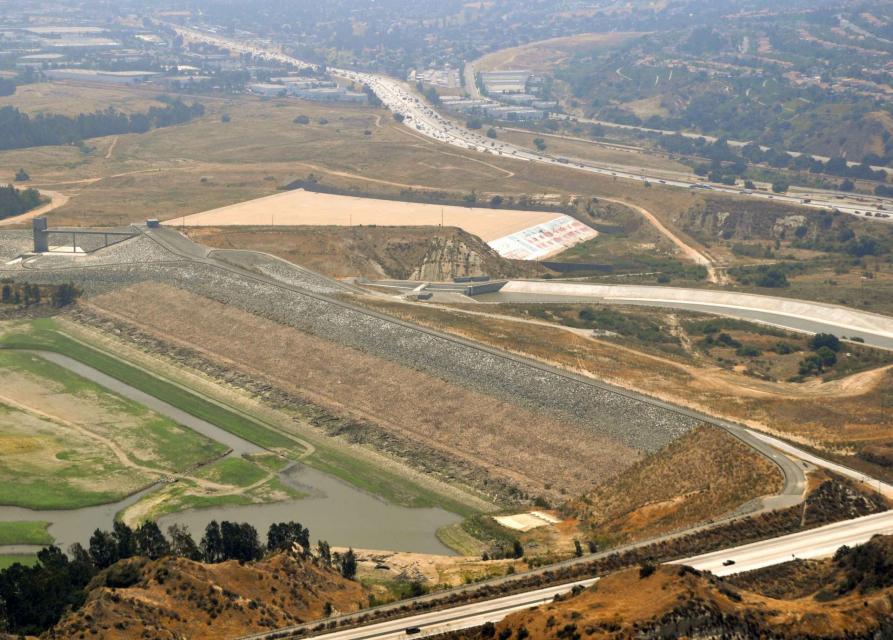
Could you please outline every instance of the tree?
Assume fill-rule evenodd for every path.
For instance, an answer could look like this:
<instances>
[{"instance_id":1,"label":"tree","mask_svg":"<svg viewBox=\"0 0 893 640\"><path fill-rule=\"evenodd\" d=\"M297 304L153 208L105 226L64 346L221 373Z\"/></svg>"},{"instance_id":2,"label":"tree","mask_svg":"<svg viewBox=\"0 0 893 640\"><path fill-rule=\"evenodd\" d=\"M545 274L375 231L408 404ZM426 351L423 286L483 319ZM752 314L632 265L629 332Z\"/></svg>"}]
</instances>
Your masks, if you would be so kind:
<instances>
[{"instance_id":1,"label":"tree","mask_svg":"<svg viewBox=\"0 0 893 640\"><path fill-rule=\"evenodd\" d=\"M395 112L393 115L394 120L399 123L403 123L405 119L405 117L402 113Z\"/></svg>"},{"instance_id":2,"label":"tree","mask_svg":"<svg viewBox=\"0 0 893 640\"><path fill-rule=\"evenodd\" d=\"M515 539L513 542L513 547L512 554L514 558L520 558L524 556L524 550L520 540Z\"/></svg>"},{"instance_id":3,"label":"tree","mask_svg":"<svg viewBox=\"0 0 893 640\"><path fill-rule=\"evenodd\" d=\"M327 565L331 565L332 561L332 555L330 545L326 541L320 540L317 545L317 552L320 559Z\"/></svg>"},{"instance_id":4,"label":"tree","mask_svg":"<svg viewBox=\"0 0 893 640\"><path fill-rule=\"evenodd\" d=\"M30 175L26 172L24 168L20 168L15 175L15 182L22 182L30 180Z\"/></svg>"},{"instance_id":5,"label":"tree","mask_svg":"<svg viewBox=\"0 0 893 640\"><path fill-rule=\"evenodd\" d=\"M53 306L57 308L61 308L72 304L79 294L79 292L75 286L71 283L59 285L53 293Z\"/></svg>"},{"instance_id":6,"label":"tree","mask_svg":"<svg viewBox=\"0 0 893 640\"><path fill-rule=\"evenodd\" d=\"M228 123L231 121L231 117L229 114L225 113L221 115L221 122L224 123Z\"/></svg>"},{"instance_id":7,"label":"tree","mask_svg":"<svg viewBox=\"0 0 893 640\"><path fill-rule=\"evenodd\" d=\"M474 130L478 130L482 128L483 124L481 120L476 118L472 118L467 121L466 125L468 129Z\"/></svg>"},{"instance_id":8,"label":"tree","mask_svg":"<svg viewBox=\"0 0 893 640\"><path fill-rule=\"evenodd\" d=\"M164 537L158 525L153 521L147 521L138 527L135 533L136 550L137 554L155 560L159 558L170 554L171 548L168 542Z\"/></svg>"},{"instance_id":9,"label":"tree","mask_svg":"<svg viewBox=\"0 0 893 640\"><path fill-rule=\"evenodd\" d=\"M206 526L205 533L200 542L200 547L204 561L210 563L218 563L225 559L224 555L223 542L220 526L216 520L213 520Z\"/></svg>"},{"instance_id":10,"label":"tree","mask_svg":"<svg viewBox=\"0 0 893 640\"><path fill-rule=\"evenodd\" d=\"M114 536L108 532L96 529L91 537L89 541L89 555L94 565L99 569L103 569L108 567L115 563L119 559L118 552L118 545Z\"/></svg>"},{"instance_id":11,"label":"tree","mask_svg":"<svg viewBox=\"0 0 893 640\"><path fill-rule=\"evenodd\" d=\"M296 124L305 125L310 124L310 119L308 116L304 115L300 115L295 118L294 118L293 122Z\"/></svg>"},{"instance_id":12,"label":"tree","mask_svg":"<svg viewBox=\"0 0 893 640\"><path fill-rule=\"evenodd\" d=\"M202 558L202 552L196 544L191 534L185 526L177 524L173 524L167 530L170 543L171 553L176 556L185 558L195 561L200 561Z\"/></svg>"},{"instance_id":13,"label":"tree","mask_svg":"<svg viewBox=\"0 0 893 640\"><path fill-rule=\"evenodd\" d=\"M575 539L574 542L575 552L575 556L580 558L583 554L583 548L580 542L580 541Z\"/></svg>"},{"instance_id":14,"label":"tree","mask_svg":"<svg viewBox=\"0 0 893 640\"><path fill-rule=\"evenodd\" d=\"M838 337L829 333L817 333L809 340L809 347L815 351L825 347L834 352L838 352L841 348L841 344Z\"/></svg>"},{"instance_id":15,"label":"tree","mask_svg":"<svg viewBox=\"0 0 893 640\"><path fill-rule=\"evenodd\" d=\"M504 201L502 196L498 195L494 195L490 201L490 206L493 208L498 208L502 205Z\"/></svg>"},{"instance_id":16,"label":"tree","mask_svg":"<svg viewBox=\"0 0 893 640\"><path fill-rule=\"evenodd\" d=\"M267 549L270 551L287 551L291 549L294 544L299 544L305 553L309 551L310 543L310 536L309 529L305 528L299 523L293 521L286 523L274 523L269 527L267 537Z\"/></svg>"},{"instance_id":17,"label":"tree","mask_svg":"<svg viewBox=\"0 0 893 640\"><path fill-rule=\"evenodd\" d=\"M351 547L347 553L342 556L340 570L343 577L348 579L352 579L356 576L357 568L357 559Z\"/></svg>"},{"instance_id":18,"label":"tree","mask_svg":"<svg viewBox=\"0 0 893 640\"><path fill-rule=\"evenodd\" d=\"M827 346L823 346L816 351L816 355L821 359L822 368L828 368L834 366L837 361L837 354Z\"/></svg>"},{"instance_id":19,"label":"tree","mask_svg":"<svg viewBox=\"0 0 893 640\"><path fill-rule=\"evenodd\" d=\"M235 523L223 520L220 524L220 531L222 539L222 553L224 561L233 559L243 562L258 560L262 555L262 550L256 529L248 523Z\"/></svg>"},{"instance_id":20,"label":"tree","mask_svg":"<svg viewBox=\"0 0 893 640\"><path fill-rule=\"evenodd\" d=\"M492 139L496 139L497 137L497 132L495 128L491 127L487 130L486 135L487 137Z\"/></svg>"},{"instance_id":21,"label":"tree","mask_svg":"<svg viewBox=\"0 0 893 640\"><path fill-rule=\"evenodd\" d=\"M848 178L842 181L838 186L838 190L844 192L851 192L855 190L855 183Z\"/></svg>"},{"instance_id":22,"label":"tree","mask_svg":"<svg viewBox=\"0 0 893 640\"><path fill-rule=\"evenodd\" d=\"M784 193L788 191L789 187L789 182L780 178L773 181L771 189L775 193Z\"/></svg>"},{"instance_id":23,"label":"tree","mask_svg":"<svg viewBox=\"0 0 893 640\"><path fill-rule=\"evenodd\" d=\"M547 147L545 140L541 138L534 138L533 142L537 149L541 152L545 151Z\"/></svg>"},{"instance_id":24,"label":"tree","mask_svg":"<svg viewBox=\"0 0 893 640\"><path fill-rule=\"evenodd\" d=\"M121 559L129 558L136 554L136 543L133 530L127 525L121 521L115 520L113 523L113 534L117 547L117 558Z\"/></svg>"},{"instance_id":25,"label":"tree","mask_svg":"<svg viewBox=\"0 0 893 640\"><path fill-rule=\"evenodd\" d=\"M744 184L744 188L749 190L753 190L756 188L755 183L751 180L745 180Z\"/></svg>"}]
</instances>

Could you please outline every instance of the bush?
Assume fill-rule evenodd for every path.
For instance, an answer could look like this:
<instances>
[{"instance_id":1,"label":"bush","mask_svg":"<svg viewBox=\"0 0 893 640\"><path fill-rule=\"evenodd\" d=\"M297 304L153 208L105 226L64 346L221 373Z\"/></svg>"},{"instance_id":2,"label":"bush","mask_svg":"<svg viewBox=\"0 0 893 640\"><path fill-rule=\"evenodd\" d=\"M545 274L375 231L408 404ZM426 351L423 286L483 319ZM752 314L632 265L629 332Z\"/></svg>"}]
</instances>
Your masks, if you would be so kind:
<instances>
[{"instance_id":1,"label":"bush","mask_svg":"<svg viewBox=\"0 0 893 640\"><path fill-rule=\"evenodd\" d=\"M747 357L758 357L763 354L760 350L755 347L748 345L743 345L738 348L736 352L738 356Z\"/></svg>"},{"instance_id":2,"label":"bush","mask_svg":"<svg viewBox=\"0 0 893 640\"><path fill-rule=\"evenodd\" d=\"M771 349L776 353L780 355L785 355L793 353L796 351L796 348L788 343L784 342L779 342Z\"/></svg>"},{"instance_id":3,"label":"bush","mask_svg":"<svg viewBox=\"0 0 893 640\"><path fill-rule=\"evenodd\" d=\"M809 347L816 351L824 347L826 347L834 352L838 352L841 347L840 341L835 335L827 333L817 333L809 340Z\"/></svg>"},{"instance_id":4,"label":"bush","mask_svg":"<svg viewBox=\"0 0 893 640\"><path fill-rule=\"evenodd\" d=\"M788 182L784 180L779 179L772 182L772 191L775 193L783 193L787 192L790 186Z\"/></svg>"},{"instance_id":5,"label":"bush","mask_svg":"<svg viewBox=\"0 0 893 640\"><path fill-rule=\"evenodd\" d=\"M310 119L308 116L304 115L299 115L292 121L296 124L306 125L310 123Z\"/></svg>"},{"instance_id":6,"label":"bush","mask_svg":"<svg viewBox=\"0 0 893 640\"><path fill-rule=\"evenodd\" d=\"M24 168L20 168L16 173L14 178L16 182L22 182L30 180L30 175L26 172Z\"/></svg>"},{"instance_id":7,"label":"bush","mask_svg":"<svg viewBox=\"0 0 893 640\"><path fill-rule=\"evenodd\" d=\"M761 274L760 274L755 283L758 287L775 288L785 288L789 286L789 282L784 271L777 268L768 268Z\"/></svg>"},{"instance_id":8,"label":"bush","mask_svg":"<svg viewBox=\"0 0 893 640\"><path fill-rule=\"evenodd\" d=\"M654 574L656 570L656 566L651 560L646 560L641 563L639 569L639 575L640 579L646 578Z\"/></svg>"}]
</instances>

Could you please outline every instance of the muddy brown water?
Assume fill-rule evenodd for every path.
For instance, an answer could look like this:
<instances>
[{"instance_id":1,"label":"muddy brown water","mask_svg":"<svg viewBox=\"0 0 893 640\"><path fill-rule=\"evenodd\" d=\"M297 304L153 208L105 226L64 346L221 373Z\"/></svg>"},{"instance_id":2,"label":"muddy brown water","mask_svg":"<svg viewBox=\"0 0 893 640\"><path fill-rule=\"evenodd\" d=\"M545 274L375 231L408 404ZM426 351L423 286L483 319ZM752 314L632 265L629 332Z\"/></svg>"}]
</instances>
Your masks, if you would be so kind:
<instances>
[{"instance_id":1,"label":"muddy brown water","mask_svg":"<svg viewBox=\"0 0 893 640\"><path fill-rule=\"evenodd\" d=\"M335 477L302 464L293 464L279 475L283 482L305 494L304 498L268 504L216 507L181 512L162 517L158 523L164 529L175 523L188 526L197 542L210 520L247 522L256 527L263 541L270 523L294 520L309 528L313 540L323 539L336 546L452 555L452 551L438 540L435 534L438 528L461 521L460 516L440 508L408 508L395 505L346 483ZM31 520L50 522L49 532L63 549L76 542L86 545L95 528L110 529L116 515L157 489L157 485L114 503L69 510L36 510L0 505L0 522ZM150 409L229 447L235 456L265 451L253 444L67 356L50 352L32 352L43 358L67 369L113 392L146 406ZM40 548L21 545L0 546L0 553L31 553Z\"/></svg>"}]
</instances>

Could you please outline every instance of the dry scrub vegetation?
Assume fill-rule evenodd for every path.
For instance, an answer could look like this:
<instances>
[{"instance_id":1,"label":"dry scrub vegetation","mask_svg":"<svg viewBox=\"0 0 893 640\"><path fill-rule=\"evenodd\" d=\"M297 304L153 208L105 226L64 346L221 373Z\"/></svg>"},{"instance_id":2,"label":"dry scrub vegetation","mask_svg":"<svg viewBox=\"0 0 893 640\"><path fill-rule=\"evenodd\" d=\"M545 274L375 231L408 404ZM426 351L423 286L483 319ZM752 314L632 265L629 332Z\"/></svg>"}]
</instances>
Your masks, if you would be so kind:
<instances>
[{"instance_id":1,"label":"dry scrub vegetation","mask_svg":"<svg viewBox=\"0 0 893 640\"><path fill-rule=\"evenodd\" d=\"M591 492L568 504L565 509L581 520L581 525L590 529L589 536L619 543L638 540L691 527L708 519L734 510L750 500L762 496L773 495L781 489L782 477L774 464L728 434L714 427L704 426L684 435L660 452L648 456L617 477L598 486Z\"/></svg>"},{"instance_id":2,"label":"dry scrub vegetation","mask_svg":"<svg viewBox=\"0 0 893 640\"><path fill-rule=\"evenodd\" d=\"M893 436L893 369L882 367L827 382L815 381L805 384L774 382L741 375L709 363L685 363L670 357L648 353L643 348L592 337L588 331L484 315L474 315L444 308L366 300L368 304L388 313L530 357L714 415L726 417L824 450L828 453L853 454L866 448L887 447ZM866 460L849 454L848 464L864 465ZM886 467L872 469L876 473L889 473L890 462L882 462Z\"/></svg>"},{"instance_id":3,"label":"dry scrub vegetation","mask_svg":"<svg viewBox=\"0 0 893 640\"><path fill-rule=\"evenodd\" d=\"M592 587L555 602L512 615L496 625L495 638L591 638L601 640L635 637L645 640L672 637L770 637L782 639L805 638L839 638L843 629L847 638L883 638L890 632L892 615L890 570L893 565L893 548L890 537L878 537L865 545L822 563L828 579L809 592L790 597L773 597L760 593L757 584L747 591L727 581L684 567L663 565L652 572L642 569L631 569L605 577ZM446 636L455 640L489 637L480 629Z\"/></svg>"},{"instance_id":4,"label":"dry scrub vegetation","mask_svg":"<svg viewBox=\"0 0 893 640\"><path fill-rule=\"evenodd\" d=\"M251 564L229 561L218 564L204 564L182 558L168 557L153 561L143 558L134 558L117 563L94 578L89 586L86 604L63 619L48 633L51 638L99 637L111 640L150 637L164 640L187 637L198 640L237 637L246 634L323 618L327 602L334 612L351 612L367 604L367 594L360 584L343 578L335 571L321 567L311 560L296 558L287 554L279 554Z\"/></svg>"}]
</instances>

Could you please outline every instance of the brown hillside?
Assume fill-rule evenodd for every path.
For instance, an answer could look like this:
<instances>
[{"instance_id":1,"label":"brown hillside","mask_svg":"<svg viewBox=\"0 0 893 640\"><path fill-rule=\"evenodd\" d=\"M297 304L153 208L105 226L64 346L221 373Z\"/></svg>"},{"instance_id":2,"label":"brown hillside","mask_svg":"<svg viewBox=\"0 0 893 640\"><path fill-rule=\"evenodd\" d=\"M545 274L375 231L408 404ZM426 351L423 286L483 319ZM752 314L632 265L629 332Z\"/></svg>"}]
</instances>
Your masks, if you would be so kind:
<instances>
[{"instance_id":1,"label":"brown hillside","mask_svg":"<svg viewBox=\"0 0 893 640\"><path fill-rule=\"evenodd\" d=\"M593 640L680 638L700 639L715 638L767 638L792 640L844 638L888 638L893 628L893 537L877 537L868 543L821 563L827 578L808 593L772 597L685 567L662 565L651 575L636 568L605 577L593 587L559 601L512 615L496 625L494 637L544 640L550 638L589 638ZM455 640L487 637L485 629L449 636Z\"/></svg>"},{"instance_id":2,"label":"brown hillside","mask_svg":"<svg viewBox=\"0 0 893 640\"><path fill-rule=\"evenodd\" d=\"M188 235L197 242L214 248L252 250L265 252L336 278L357 276L373 279L389 278L425 280L446 280L460 276L490 275L494 278L532 276L544 272L536 263L526 263L502 258L479 238L457 228L417 227L194 227L187 230Z\"/></svg>"},{"instance_id":3,"label":"brown hillside","mask_svg":"<svg viewBox=\"0 0 893 640\"><path fill-rule=\"evenodd\" d=\"M194 640L229 638L324 617L325 602L331 603L334 611L352 611L365 604L367 598L363 587L310 560L279 554L262 561L244 565L231 561L218 564L204 564L180 558L164 558L153 562L140 557L122 561L97 576L88 588L87 601L79 610L62 619L47 636L51 638L98 638L113 640L148 637L160 640L187 638Z\"/></svg>"},{"instance_id":4,"label":"brown hillside","mask_svg":"<svg viewBox=\"0 0 893 640\"><path fill-rule=\"evenodd\" d=\"M694 525L730 512L752 499L774 494L781 489L782 477L776 466L765 458L727 433L713 427L703 426L678 439L662 450L641 460L618 476L599 485L590 493L568 505L568 509L583 522L591 527L593 535L619 541L629 541L658 535Z\"/></svg>"}]
</instances>

